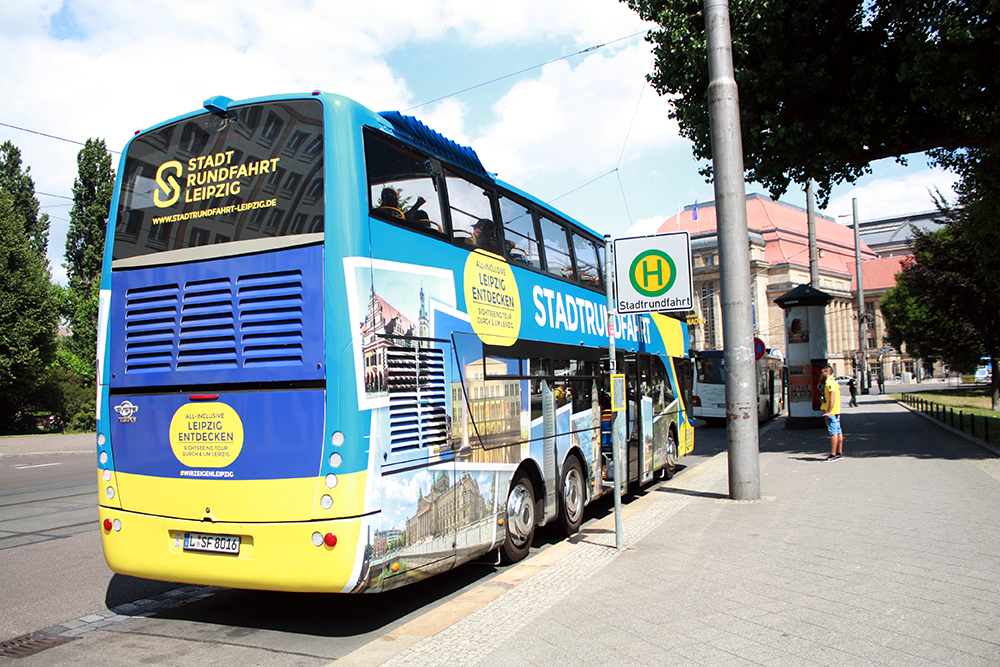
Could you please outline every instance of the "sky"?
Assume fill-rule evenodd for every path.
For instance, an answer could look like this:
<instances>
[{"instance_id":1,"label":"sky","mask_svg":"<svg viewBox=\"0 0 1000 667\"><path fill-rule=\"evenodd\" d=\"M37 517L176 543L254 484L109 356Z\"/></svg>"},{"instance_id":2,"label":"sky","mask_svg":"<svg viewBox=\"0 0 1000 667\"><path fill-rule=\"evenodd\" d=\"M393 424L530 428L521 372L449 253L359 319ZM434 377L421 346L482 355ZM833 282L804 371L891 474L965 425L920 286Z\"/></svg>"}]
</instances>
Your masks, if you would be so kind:
<instances>
[{"instance_id":1,"label":"sky","mask_svg":"<svg viewBox=\"0 0 1000 667\"><path fill-rule=\"evenodd\" d=\"M376 111L400 110L459 143L474 147L486 169L505 181L548 202L594 230L617 237L646 234L686 205L715 199L712 186L701 177L689 143L667 117L670 102L645 83L654 61L644 35L652 26L616 0L510 0L500 4L458 0L386 0L376 3L335 0L5 0L0 3L0 50L6 58L0 73L0 143L9 140L22 150L22 167L29 167L42 211L50 216L49 258L54 280L65 284L63 258L77 154L88 138L104 138L117 166L119 153L135 132L200 107L205 99L219 94L238 100L255 96L321 90L345 95ZM926 157L915 155L903 166L890 159L874 163L871 176L835 188L826 214L849 224L854 197L862 220L934 210L931 194L936 188L953 199L954 175L928 167ZM791 190L781 200L804 208L805 193ZM761 185L747 182L746 193L767 193Z\"/></svg>"}]
</instances>

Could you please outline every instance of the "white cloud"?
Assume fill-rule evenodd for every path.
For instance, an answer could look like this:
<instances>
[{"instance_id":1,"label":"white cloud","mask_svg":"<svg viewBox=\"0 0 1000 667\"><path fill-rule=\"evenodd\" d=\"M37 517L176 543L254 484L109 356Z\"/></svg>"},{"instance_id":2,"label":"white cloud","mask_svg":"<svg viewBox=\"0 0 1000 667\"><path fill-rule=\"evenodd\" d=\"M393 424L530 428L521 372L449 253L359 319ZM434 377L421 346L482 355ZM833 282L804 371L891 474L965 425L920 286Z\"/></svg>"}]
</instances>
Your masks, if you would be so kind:
<instances>
[{"instance_id":1,"label":"white cloud","mask_svg":"<svg viewBox=\"0 0 1000 667\"><path fill-rule=\"evenodd\" d=\"M625 237L631 237L651 235L656 234L660 227L672 214L665 214L639 220L630 226L623 235Z\"/></svg>"},{"instance_id":2,"label":"white cloud","mask_svg":"<svg viewBox=\"0 0 1000 667\"><path fill-rule=\"evenodd\" d=\"M641 42L615 51L601 51L588 55L576 66L564 60L545 66L538 77L519 82L494 106L498 122L473 144L479 154L505 180L515 183L560 169L581 179L615 167L625 147L624 159L632 159L644 152L681 144L675 123L666 119L669 101L648 90L644 78L652 61L648 45Z\"/></svg>"},{"instance_id":3,"label":"white cloud","mask_svg":"<svg viewBox=\"0 0 1000 667\"><path fill-rule=\"evenodd\" d=\"M852 215L852 199L858 199L858 214L862 221L935 210L932 195L938 190L950 201L954 200L954 186L957 180L955 174L939 169L926 168L922 170L895 176L875 178L851 188L845 193L832 197L826 213L830 215Z\"/></svg>"}]
</instances>

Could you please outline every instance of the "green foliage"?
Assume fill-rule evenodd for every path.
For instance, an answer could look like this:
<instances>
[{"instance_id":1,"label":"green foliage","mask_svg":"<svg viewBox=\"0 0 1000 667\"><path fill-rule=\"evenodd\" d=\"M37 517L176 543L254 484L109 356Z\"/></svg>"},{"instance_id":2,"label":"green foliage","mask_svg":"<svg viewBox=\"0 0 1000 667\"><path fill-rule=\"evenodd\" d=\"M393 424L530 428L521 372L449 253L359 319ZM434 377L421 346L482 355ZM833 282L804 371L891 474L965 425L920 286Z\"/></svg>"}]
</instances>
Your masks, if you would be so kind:
<instances>
[{"instance_id":1,"label":"green foliage","mask_svg":"<svg viewBox=\"0 0 1000 667\"><path fill-rule=\"evenodd\" d=\"M73 333L69 347L71 352L89 365L89 382L93 383L96 364L96 343L98 304L105 236L114 184L114 173L111 167L111 158L102 139L90 139L78 155L78 174L73 187L73 205L70 215L71 220L66 242L66 266L69 282L63 307Z\"/></svg>"},{"instance_id":2,"label":"green foliage","mask_svg":"<svg viewBox=\"0 0 1000 667\"><path fill-rule=\"evenodd\" d=\"M810 177L818 182L817 198L825 206L832 186L868 174L870 161L940 148L987 147L1000 138L1000 70L993 60L1000 46L997 0L969 0L965 2L927 2L923 0L819 0L807 3L796 0L730 0L735 75L739 91L744 161L748 179L761 182L776 199L794 182L804 184ZM701 0L623 0L643 18L660 24L647 38L654 44L656 67L649 80L660 94L675 96L670 117L678 122L682 134L693 142L695 157L710 160L706 36ZM701 170L708 177L712 167Z\"/></svg>"},{"instance_id":3,"label":"green foliage","mask_svg":"<svg viewBox=\"0 0 1000 667\"><path fill-rule=\"evenodd\" d=\"M939 194L937 197L938 207L950 218L961 222L965 234L977 247L979 260L976 270L996 283L1000 280L1000 189L996 188L1000 180L1000 140L993 147L966 149L953 151L937 150L931 152L938 165L958 173L960 179L956 185L957 200L954 206L949 206Z\"/></svg>"},{"instance_id":4,"label":"green foliage","mask_svg":"<svg viewBox=\"0 0 1000 667\"><path fill-rule=\"evenodd\" d=\"M60 430L67 430L73 432L92 432L96 429L95 401L95 388L89 385L85 378L73 370L68 370L56 362L49 370L42 384L32 395L31 405L36 412L55 416L54 425ZM26 430L23 425L20 430Z\"/></svg>"},{"instance_id":5,"label":"green foliage","mask_svg":"<svg viewBox=\"0 0 1000 667\"><path fill-rule=\"evenodd\" d=\"M31 409L31 396L40 385L55 352L55 335L57 323L57 300L51 285L48 269L31 246L22 215L15 207L14 196L0 188L0 429L8 430L17 426Z\"/></svg>"},{"instance_id":6,"label":"green foliage","mask_svg":"<svg viewBox=\"0 0 1000 667\"><path fill-rule=\"evenodd\" d=\"M946 224L939 230L927 233L914 230L914 261L907 263L896 278L897 285L886 294L881 305L891 343L897 347L904 343L909 353L925 359L940 359L957 371L973 371L982 356L1000 357L1000 271L986 260L996 251L979 242L978 228L985 225L984 221L972 218L969 211L942 208ZM1000 407L997 377L994 373L994 409Z\"/></svg>"},{"instance_id":7,"label":"green foliage","mask_svg":"<svg viewBox=\"0 0 1000 667\"><path fill-rule=\"evenodd\" d=\"M30 167L21 171L21 151L8 140L0 146L0 189L9 193L13 199L13 207L22 216L30 247L47 266L47 250L49 227L49 218L47 214L39 215L39 203L35 195L34 184L30 174Z\"/></svg>"}]
</instances>

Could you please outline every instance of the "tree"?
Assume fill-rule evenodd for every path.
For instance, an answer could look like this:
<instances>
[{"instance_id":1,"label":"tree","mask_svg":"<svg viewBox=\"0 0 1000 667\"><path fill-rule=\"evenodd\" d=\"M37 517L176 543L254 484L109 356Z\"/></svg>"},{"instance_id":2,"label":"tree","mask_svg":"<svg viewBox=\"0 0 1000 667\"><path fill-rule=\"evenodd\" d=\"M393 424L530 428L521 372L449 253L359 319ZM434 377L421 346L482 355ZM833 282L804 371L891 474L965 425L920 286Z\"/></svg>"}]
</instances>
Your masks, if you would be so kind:
<instances>
[{"instance_id":1,"label":"tree","mask_svg":"<svg viewBox=\"0 0 1000 667\"><path fill-rule=\"evenodd\" d=\"M49 218L47 214L39 215L39 202L35 196L34 183L30 175L30 167L21 171L21 152L12 142L6 141L0 147L0 189L9 193L13 199L13 207L23 218L30 247L47 266L47 250L49 227Z\"/></svg>"},{"instance_id":2,"label":"tree","mask_svg":"<svg viewBox=\"0 0 1000 667\"><path fill-rule=\"evenodd\" d=\"M23 216L10 193L0 187L0 429L9 430L23 425L33 392L41 385L55 352L55 336L58 316L56 299L52 289L47 265L40 259L27 233Z\"/></svg>"},{"instance_id":3,"label":"tree","mask_svg":"<svg viewBox=\"0 0 1000 667\"><path fill-rule=\"evenodd\" d=\"M832 185L868 174L870 161L942 148L949 149L989 147L1000 142L1000 72L992 58L1000 47L1000 3L996 0L818 0L806 4L797 0L730 0L735 75L739 92L745 167L748 179L761 182L776 199L794 182L804 184L810 178L818 182L817 198L826 205ZM647 36L654 46L657 67L649 79L660 95L676 95L670 117L679 123L681 134L692 140L695 157L710 160L707 53L701 0L623 0L643 18L661 25ZM710 165L701 173L711 175Z\"/></svg>"},{"instance_id":4,"label":"tree","mask_svg":"<svg viewBox=\"0 0 1000 667\"><path fill-rule=\"evenodd\" d=\"M107 150L103 139L89 139L78 155L78 174L73 187L73 206L70 213L70 225L67 236L65 253L68 281L64 311L73 332L69 351L87 364L91 382L96 373L96 346L98 305L105 236L114 186L114 173L111 166L111 157Z\"/></svg>"},{"instance_id":5,"label":"tree","mask_svg":"<svg viewBox=\"0 0 1000 667\"><path fill-rule=\"evenodd\" d=\"M897 284L883 296L880 308L885 318L890 344L900 350L905 345L908 353L929 361L940 360L959 371L974 370L983 356L991 356L993 365L992 409L1000 410L1000 287L996 267L984 265L982 258L995 250L982 247L975 237L975 226L965 211L948 208L941 203L946 225L934 232L914 231L914 258L906 262L902 271L896 277Z\"/></svg>"}]
</instances>

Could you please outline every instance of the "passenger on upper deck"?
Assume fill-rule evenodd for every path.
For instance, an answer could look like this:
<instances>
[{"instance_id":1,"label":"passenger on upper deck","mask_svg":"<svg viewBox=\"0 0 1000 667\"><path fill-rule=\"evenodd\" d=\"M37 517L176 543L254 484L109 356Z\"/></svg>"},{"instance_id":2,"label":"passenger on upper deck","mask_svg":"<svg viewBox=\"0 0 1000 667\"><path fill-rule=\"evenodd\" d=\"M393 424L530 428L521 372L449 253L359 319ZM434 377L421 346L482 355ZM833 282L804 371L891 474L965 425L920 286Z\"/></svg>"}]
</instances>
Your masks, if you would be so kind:
<instances>
[{"instance_id":1,"label":"passenger on upper deck","mask_svg":"<svg viewBox=\"0 0 1000 667\"><path fill-rule=\"evenodd\" d=\"M485 219L479 219L472 228L475 246L487 251L499 254L499 246L495 226L492 220Z\"/></svg>"},{"instance_id":2,"label":"passenger on upper deck","mask_svg":"<svg viewBox=\"0 0 1000 667\"><path fill-rule=\"evenodd\" d=\"M400 204L398 191L392 187L384 187L381 193L380 206L375 210L385 215L403 220L416 226L424 228L436 227L425 211L419 209L426 201L424 197L418 196L414 205L404 212Z\"/></svg>"},{"instance_id":3,"label":"passenger on upper deck","mask_svg":"<svg viewBox=\"0 0 1000 667\"><path fill-rule=\"evenodd\" d=\"M429 218L426 212L419 209L426 201L424 197L420 196L419 195L414 205L405 212L405 219L409 222L419 222L429 226Z\"/></svg>"},{"instance_id":4,"label":"passenger on upper deck","mask_svg":"<svg viewBox=\"0 0 1000 667\"><path fill-rule=\"evenodd\" d=\"M384 187L381 193L380 204L376 210L384 214L401 219L405 219L403 213L399 207L399 201L398 194L394 188L388 187Z\"/></svg>"}]
</instances>

